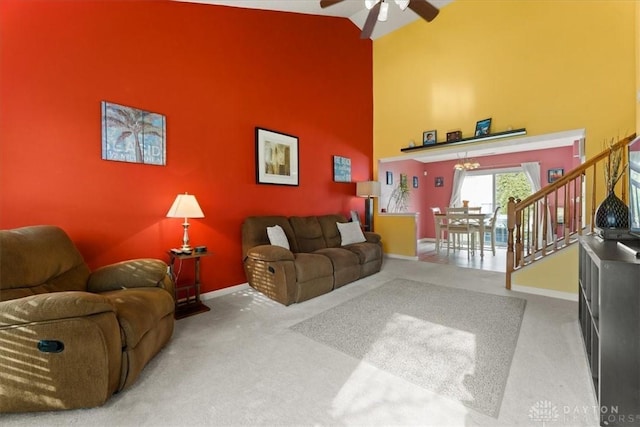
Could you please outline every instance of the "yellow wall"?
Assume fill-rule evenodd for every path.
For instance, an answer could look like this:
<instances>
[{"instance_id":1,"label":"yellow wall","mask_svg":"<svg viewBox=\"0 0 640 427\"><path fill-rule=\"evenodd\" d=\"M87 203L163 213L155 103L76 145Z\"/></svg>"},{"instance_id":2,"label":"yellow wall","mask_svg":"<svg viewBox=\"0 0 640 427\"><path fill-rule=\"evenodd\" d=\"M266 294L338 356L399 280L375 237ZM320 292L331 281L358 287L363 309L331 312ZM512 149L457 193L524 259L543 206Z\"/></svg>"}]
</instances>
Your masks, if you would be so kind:
<instances>
[{"instance_id":1,"label":"yellow wall","mask_svg":"<svg viewBox=\"0 0 640 427\"><path fill-rule=\"evenodd\" d=\"M430 23L419 20L374 42L374 158L397 157L410 140L422 141L422 131L436 128L442 140L447 131L461 129L464 136L471 136L477 120L492 117L492 132L526 126L529 136L586 127L588 157L602 150L603 141L619 135L626 136L635 129L636 55L636 1L493 1L457 0L442 8L438 17Z\"/></svg>"},{"instance_id":2,"label":"yellow wall","mask_svg":"<svg viewBox=\"0 0 640 427\"><path fill-rule=\"evenodd\" d=\"M438 129L438 140L444 140L446 132L460 129L465 137L472 135L477 121L489 117L493 118L492 133L525 126L529 136L581 128L586 128L586 154L588 158L602 151L604 141L630 134L640 127L640 114L636 94L640 87L640 52L637 40L640 33L640 7L636 1L559 1L456 0L443 8L437 18L430 24L420 20L374 41L374 176L377 176L377 159L398 156L410 140L421 141L423 130ZM561 291L574 290L577 261L567 252L564 261L545 263L545 277L557 278L540 282L540 272L535 263L530 273L520 272L520 285L544 287ZM598 189L598 197L604 194L604 189Z\"/></svg>"},{"instance_id":3,"label":"yellow wall","mask_svg":"<svg viewBox=\"0 0 640 427\"><path fill-rule=\"evenodd\" d=\"M573 245L560 251L553 256L546 257L530 266L517 271L512 276L512 286L522 286L546 289L575 294L578 289L578 244Z\"/></svg>"},{"instance_id":4,"label":"yellow wall","mask_svg":"<svg viewBox=\"0 0 640 427\"><path fill-rule=\"evenodd\" d=\"M374 219L374 231L382 236L383 252L388 255L395 255L412 258L417 257L417 214L412 213L410 214L377 214Z\"/></svg>"},{"instance_id":5,"label":"yellow wall","mask_svg":"<svg viewBox=\"0 0 640 427\"><path fill-rule=\"evenodd\" d=\"M640 136L640 2L636 2L636 68L636 88L637 92L636 105L636 134Z\"/></svg>"}]
</instances>

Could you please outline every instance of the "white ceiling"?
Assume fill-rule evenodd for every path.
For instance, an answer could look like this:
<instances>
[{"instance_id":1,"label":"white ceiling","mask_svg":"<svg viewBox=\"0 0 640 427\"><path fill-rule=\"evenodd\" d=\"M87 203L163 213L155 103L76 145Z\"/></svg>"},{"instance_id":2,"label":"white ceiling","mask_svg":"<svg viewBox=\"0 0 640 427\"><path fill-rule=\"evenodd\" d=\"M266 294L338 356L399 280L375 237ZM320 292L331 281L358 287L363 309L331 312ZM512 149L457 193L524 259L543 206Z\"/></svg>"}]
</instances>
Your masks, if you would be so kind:
<instances>
[{"instance_id":1,"label":"white ceiling","mask_svg":"<svg viewBox=\"0 0 640 427\"><path fill-rule=\"evenodd\" d=\"M179 0L179 1L257 9L340 17L349 18L357 27L362 29L368 13L364 5L364 0L345 0L339 3L323 9L320 6L320 0ZM388 20L384 22L377 21L370 39L376 39L416 20L420 17L409 9L402 11L392 0L389 7ZM454 0L428 0L431 4L440 9Z\"/></svg>"}]
</instances>

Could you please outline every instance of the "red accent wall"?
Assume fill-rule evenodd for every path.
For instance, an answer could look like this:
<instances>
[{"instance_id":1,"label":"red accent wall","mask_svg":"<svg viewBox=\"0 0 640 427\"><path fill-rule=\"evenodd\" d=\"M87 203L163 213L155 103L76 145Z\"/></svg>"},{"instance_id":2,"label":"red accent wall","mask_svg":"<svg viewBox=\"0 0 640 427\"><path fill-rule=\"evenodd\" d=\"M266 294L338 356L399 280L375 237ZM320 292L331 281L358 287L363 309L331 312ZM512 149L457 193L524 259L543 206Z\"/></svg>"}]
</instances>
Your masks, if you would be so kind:
<instances>
[{"instance_id":1,"label":"red accent wall","mask_svg":"<svg viewBox=\"0 0 640 427\"><path fill-rule=\"evenodd\" d=\"M455 160L431 163L424 163L413 160L393 161L379 164L379 179L385 192L385 171L392 171L394 186L386 186L388 191L396 185L400 173L407 173L410 184L413 176L419 176L419 189L412 189L411 206L413 211L420 212L418 232L418 238L435 238L435 232L434 219L430 207L439 207L443 212L449 205L452 189ZM482 169L496 169L516 166L525 162L540 162L541 184L544 188L547 184L547 174L549 169L563 168L565 174L579 165L579 159L574 156L575 147L569 146L555 148L473 158L481 164ZM444 177L444 185L440 187L435 187L435 177ZM423 172L427 172L426 177Z\"/></svg>"},{"instance_id":2,"label":"red accent wall","mask_svg":"<svg viewBox=\"0 0 640 427\"><path fill-rule=\"evenodd\" d=\"M207 217L191 220L192 245L207 245L215 255L202 261L203 292L246 282L241 263L240 228L245 216L265 214L302 215L363 210L362 200L355 197L355 185L332 182L332 155L351 157L353 182L372 178L372 42L360 40L357 27L345 19L165 1L118 1L100 2L3 0L0 4L0 227L9 228L35 224L55 224L64 228L75 241L91 267L135 257L157 257L167 260L166 250L181 244L181 220L164 218L177 193L194 193ZM165 114L167 126L167 165L163 167L101 160L101 104L103 100ZM300 186L257 185L255 181L255 129L256 125L300 137Z\"/></svg>"}]
</instances>

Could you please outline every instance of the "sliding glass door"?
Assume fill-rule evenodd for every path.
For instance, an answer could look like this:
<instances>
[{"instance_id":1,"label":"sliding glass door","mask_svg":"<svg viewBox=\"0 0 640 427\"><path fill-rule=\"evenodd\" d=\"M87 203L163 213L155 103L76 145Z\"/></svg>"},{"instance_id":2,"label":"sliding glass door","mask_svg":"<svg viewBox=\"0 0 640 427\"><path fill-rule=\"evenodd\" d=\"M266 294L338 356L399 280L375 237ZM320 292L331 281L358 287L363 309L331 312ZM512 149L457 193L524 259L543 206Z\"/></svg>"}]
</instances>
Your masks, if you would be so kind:
<instances>
[{"instance_id":1,"label":"sliding glass door","mask_svg":"<svg viewBox=\"0 0 640 427\"><path fill-rule=\"evenodd\" d=\"M496 207L500 206L498 213L496 231L496 244L505 246L507 238L507 220L506 215L508 198L513 197L524 199L533 193L526 176L520 167L506 168L476 171L468 171L465 176L461 191L461 200L469 200L469 206L480 206L483 213L492 213Z\"/></svg>"}]
</instances>

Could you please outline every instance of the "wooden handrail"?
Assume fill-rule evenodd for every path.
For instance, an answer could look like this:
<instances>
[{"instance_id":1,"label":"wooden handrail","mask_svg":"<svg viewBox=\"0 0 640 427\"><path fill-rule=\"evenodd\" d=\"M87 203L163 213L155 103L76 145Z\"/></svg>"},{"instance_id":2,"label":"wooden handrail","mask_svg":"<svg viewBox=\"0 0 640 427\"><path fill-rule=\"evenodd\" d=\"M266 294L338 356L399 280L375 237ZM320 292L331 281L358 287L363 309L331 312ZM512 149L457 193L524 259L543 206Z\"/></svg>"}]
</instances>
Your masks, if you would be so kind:
<instances>
[{"instance_id":1,"label":"wooden handrail","mask_svg":"<svg viewBox=\"0 0 640 427\"><path fill-rule=\"evenodd\" d=\"M572 181L583 174L586 170L602 160L608 157L609 153L609 149L606 149L592 158L586 161L556 181L542 188L537 192L521 201L521 205L529 205L533 200L537 200L542 196L556 192L561 187ZM637 137L635 133L620 140L611 146L611 149L615 149L624 147L634 140Z\"/></svg>"},{"instance_id":2,"label":"wooden handrail","mask_svg":"<svg viewBox=\"0 0 640 427\"><path fill-rule=\"evenodd\" d=\"M511 277L513 272L577 241L576 235L581 235L586 222L582 211L589 212L591 232L594 226L597 178L596 167L599 163L608 158L611 150L623 148L635 139L637 135L633 134L620 140L566 174L555 182L548 185L523 200L509 198L507 209L507 257L506 288L511 290ZM582 183L587 171L593 167L591 183L591 209L587 210ZM563 210L563 222L558 222L559 208ZM560 225L562 225L561 236L554 235ZM554 216L550 211L550 204L554 209ZM547 240L552 235L552 242ZM623 189L623 200L625 194Z\"/></svg>"}]
</instances>

